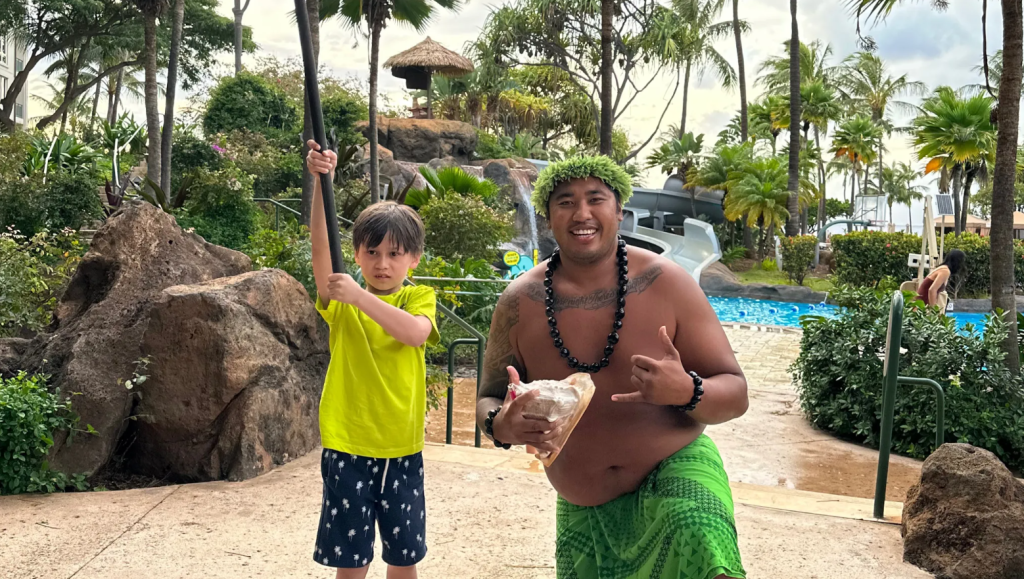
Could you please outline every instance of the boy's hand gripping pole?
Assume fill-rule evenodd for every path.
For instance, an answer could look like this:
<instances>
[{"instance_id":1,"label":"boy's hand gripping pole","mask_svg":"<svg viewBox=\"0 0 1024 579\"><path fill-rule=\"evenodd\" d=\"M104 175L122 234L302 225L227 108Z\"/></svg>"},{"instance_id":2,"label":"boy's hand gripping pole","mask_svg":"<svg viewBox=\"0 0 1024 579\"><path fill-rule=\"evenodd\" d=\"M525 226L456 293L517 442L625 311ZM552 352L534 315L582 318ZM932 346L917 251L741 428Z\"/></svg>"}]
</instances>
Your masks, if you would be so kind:
<instances>
[{"instance_id":1,"label":"boy's hand gripping pole","mask_svg":"<svg viewBox=\"0 0 1024 579\"><path fill-rule=\"evenodd\" d=\"M306 96L306 104L309 108L314 139L323 153L328 150L318 85L317 70L313 50L306 4L305 0L295 0L295 13L299 32L304 70L304 80ZM338 219L336 213L331 174L319 174L332 266L333 273L346 273L341 251Z\"/></svg>"}]
</instances>

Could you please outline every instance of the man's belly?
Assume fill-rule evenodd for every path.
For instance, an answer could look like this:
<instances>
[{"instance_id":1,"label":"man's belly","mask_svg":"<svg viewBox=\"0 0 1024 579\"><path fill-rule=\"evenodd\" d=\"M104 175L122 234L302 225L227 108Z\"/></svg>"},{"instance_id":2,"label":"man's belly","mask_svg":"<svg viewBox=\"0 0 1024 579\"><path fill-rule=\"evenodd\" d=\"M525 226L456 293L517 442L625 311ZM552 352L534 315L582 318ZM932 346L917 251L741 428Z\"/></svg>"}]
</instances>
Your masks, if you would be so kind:
<instances>
[{"instance_id":1,"label":"man's belly","mask_svg":"<svg viewBox=\"0 0 1024 579\"><path fill-rule=\"evenodd\" d=\"M691 443L703 432L704 428L671 408L640 404L629 404L600 401L596 399L574 431L557 459L547 470L547 476L557 492L570 503L581 506L597 506L636 490L645 478L665 459Z\"/></svg>"}]
</instances>

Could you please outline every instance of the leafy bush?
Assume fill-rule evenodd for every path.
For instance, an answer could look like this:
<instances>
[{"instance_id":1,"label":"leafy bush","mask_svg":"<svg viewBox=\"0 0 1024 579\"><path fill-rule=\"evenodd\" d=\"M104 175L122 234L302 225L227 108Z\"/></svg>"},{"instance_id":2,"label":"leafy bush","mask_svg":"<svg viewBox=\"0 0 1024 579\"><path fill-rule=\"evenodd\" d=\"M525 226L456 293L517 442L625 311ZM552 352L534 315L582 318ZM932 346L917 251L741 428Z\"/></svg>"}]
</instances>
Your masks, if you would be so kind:
<instances>
[{"instance_id":1,"label":"leafy bush","mask_svg":"<svg viewBox=\"0 0 1024 579\"><path fill-rule=\"evenodd\" d=\"M904 281L911 279L917 273L909 268L907 261L909 253L919 253L921 249L921 240L919 236L903 233L888 233L872 231L860 231L831 237L836 267L835 274L840 283L866 287L876 287L882 279L888 276Z\"/></svg>"},{"instance_id":2,"label":"leafy bush","mask_svg":"<svg viewBox=\"0 0 1024 579\"><path fill-rule=\"evenodd\" d=\"M778 265L775 259L771 258L766 258L760 263L762 271L767 271L771 272L774 271L778 271Z\"/></svg>"},{"instance_id":3,"label":"leafy bush","mask_svg":"<svg viewBox=\"0 0 1024 579\"><path fill-rule=\"evenodd\" d=\"M946 442L964 442L992 451L1012 469L1024 470L1024 391L1019 377L1013 376L1004 366L1000 343L1007 330L1001 319L990 318L984 335L959 333L955 320L908 297L904 312L902 346L906 351L900 358L899 375L934 379L944 386L946 398ZM878 448L883 391L881 354L884 350L891 294L862 289L837 288L830 296L844 307L835 319L811 316L804 317L800 355L791 368L805 413L815 426L852 440ZM900 386L896 397L893 436L894 451L917 458L925 458L934 450L935 410L934 394L927 388Z\"/></svg>"},{"instance_id":4,"label":"leafy bush","mask_svg":"<svg viewBox=\"0 0 1024 579\"><path fill-rule=\"evenodd\" d=\"M212 172L202 169L198 171L187 202L183 211L178 213L178 223L184 228L194 228L195 232L211 243L238 250L242 250L248 242L249 237L257 231L259 209L253 201L252 186L253 178L230 165L224 169Z\"/></svg>"},{"instance_id":5,"label":"leafy bush","mask_svg":"<svg viewBox=\"0 0 1024 579\"><path fill-rule=\"evenodd\" d=\"M253 195L258 198L272 198L291 187L301 187L303 170L301 153L296 140L294 145L283 145L259 133L245 130L237 130L225 135L221 134L214 137L217 143L216 152L243 172L253 176Z\"/></svg>"},{"instance_id":6,"label":"leafy bush","mask_svg":"<svg viewBox=\"0 0 1024 579\"><path fill-rule=\"evenodd\" d=\"M278 231L271 229L261 229L249 239L244 251L251 258L254 269L275 268L283 270L302 284L310 295L311 299L315 299L317 290L311 262L311 245L308 229L291 222L284 226Z\"/></svg>"},{"instance_id":7,"label":"leafy bush","mask_svg":"<svg viewBox=\"0 0 1024 579\"><path fill-rule=\"evenodd\" d=\"M429 203L435 195L443 197L452 194L466 195L473 196L485 201L495 199L500 189L496 184L489 180L479 178L468 173L460 167L455 166L442 168L436 171L428 166L422 166L418 169L428 185L423 189L410 189L406 194L405 203L418 210Z\"/></svg>"},{"instance_id":8,"label":"leafy bush","mask_svg":"<svg viewBox=\"0 0 1024 579\"><path fill-rule=\"evenodd\" d=\"M511 152L504 148L499 137L485 131L477 130L478 139L475 151L475 156L479 159L483 160L492 159L504 159L512 156Z\"/></svg>"},{"instance_id":9,"label":"leafy bush","mask_svg":"<svg viewBox=\"0 0 1024 579\"><path fill-rule=\"evenodd\" d=\"M806 235L793 237L784 237L780 239L780 246L782 257L783 268L790 280L802 286L804 278L814 259L814 252L817 242L817 237Z\"/></svg>"},{"instance_id":10,"label":"leafy bush","mask_svg":"<svg viewBox=\"0 0 1024 579\"><path fill-rule=\"evenodd\" d=\"M44 210L42 197L39 193L43 186L40 175L32 178L24 177L7 180L0 180L0 233L9 228L29 236L43 230L46 224L46 218Z\"/></svg>"},{"instance_id":11,"label":"leafy bush","mask_svg":"<svg viewBox=\"0 0 1024 579\"><path fill-rule=\"evenodd\" d=\"M736 261L745 257L747 252L745 247L738 245L723 251L722 256L720 260L724 265L728 266Z\"/></svg>"},{"instance_id":12,"label":"leafy bush","mask_svg":"<svg viewBox=\"0 0 1024 579\"><path fill-rule=\"evenodd\" d=\"M222 168L222 155L209 143L194 134L191 130L181 127L176 127L173 133L173 145L171 162L172 170L172 190L177 190L182 179L202 168L212 171Z\"/></svg>"},{"instance_id":13,"label":"leafy bush","mask_svg":"<svg viewBox=\"0 0 1024 579\"><path fill-rule=\"evenodd\" d=\"M54 234L41 232L29 239L17 233L0 233L0 302L3 306L0 310L0 336L16 335L20 330L39 331L50 323L53 311L68 281L75 270L85 250L77 235L69 230Z\"/></svg>"},{"instance_id":14,"label":"leafy bush","mask_svg":"<svg viewBox=\"0 0 1024 579\"><path fill-rule=\"evenodd\" d=\"M329 132L333 127L340 147L351 145L360 145L367 140L355 129L356 122L368 119L368 104L361 96L344 89L339 89L324 96L321 101L325 129Z\"/></svg>"},{"instance_id":15,"label":"leafy bush","mask_svg":"<svg viewBox=\"0 0 1024 579\"><path fill-rule=\"evenodd\" d=\"M24 174L29 176L46 171L48 175L60 171L64 171L89 176L94 176L97 169L97 162L101 159L102 155L87 144L79 142L72 134L62 134L52 139L41 134L32 138L24 168Z\"/></svg>"},{"instance_id":16,"label":"leafy bush","mask_svg":"<svg viewBox=\"0 0 1024 579\"><path fill-rule=\"evenodd\" d=\"M425 243L427 250L436 256L451 260L482 259L488 261L496 259L499 246L513 238L514 230L510 216L496 212L474 197L464 197L457 195L448 195L442 198L433 200L419 210L426 229Z\"/></svg>"},{"instance_id":17,"label":"leafy bush","mask_svg":"<svg viewBox=\"0 0 1024 579\"><path fill-rule=\"evenodd\" d=\"M95 182L86 176L65 171L59 171L49 176L42 194L42 208L45 215L47 228L51 230L78 229L103 215L103 206L98 196L98 192Z\"/></svg>"},{"instance_id":18,"label":"leafy bush","mask_svg":"<svg viewBox=\"0 0 1024 579\"><path fill-rule=\"evenodd\" d=\"M71 408L71 400L61 401L59 389L51 393L46 388L47 376L29 376L24 371L9 379L0 379L0 495L16 494L27 492L52 492L64 489L72 485L83 491L87 487L81 475L71 477L50 469L46 459L48 451L53 445L54 434L61 431L73 432L78 420Z\"/></svg>"},{"instance_id":19,"label":"leafy bush","mask_svg":"<svg viewBox=\"0 0 1024 579\"><path fill-rule=\"evenodd\" d=\"M268 135L277 136L283 131L292 130L301 119L295 108L288 100L285 94L262 78L244 71L234 76L224 77L211 92L203 120L204 131L208 135L242 129L258 132Z\"/></svg>"},{"instance_id":20,"label":"leafy bush","mask_svg":"<svg viewBox=\"0 0 1024 579\"><path fill-rule=\"evenodd\" d=\"M16 131L10 134L0 134L0 183L8 182L19 178L23 175L24 163L30 149L31 143L28 133L21 131Z\"/></svg>"}]
</instances>

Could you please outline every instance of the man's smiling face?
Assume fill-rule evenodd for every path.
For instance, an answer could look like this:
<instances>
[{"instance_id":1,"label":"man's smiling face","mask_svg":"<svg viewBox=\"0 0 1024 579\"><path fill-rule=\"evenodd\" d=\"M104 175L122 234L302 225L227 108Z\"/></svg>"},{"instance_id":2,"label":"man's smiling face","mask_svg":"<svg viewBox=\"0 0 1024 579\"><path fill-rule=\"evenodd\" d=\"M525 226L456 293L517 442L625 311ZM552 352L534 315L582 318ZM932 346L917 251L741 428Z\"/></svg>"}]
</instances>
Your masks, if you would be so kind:
<instances>
[{"instance_id":1,"label":"man's smiling face","mask_svg":"<svg viewBox=\"0 0 1024 579\"><path fill-rule=\"evenodd\" d=\"M615 193L600 179L593 177L564 181L556 186L549 199L548 205L550 226L563 258L582 264L593 263L615 251L618 227L623 218L621 205Z\"/></svg>"}]
</instances>

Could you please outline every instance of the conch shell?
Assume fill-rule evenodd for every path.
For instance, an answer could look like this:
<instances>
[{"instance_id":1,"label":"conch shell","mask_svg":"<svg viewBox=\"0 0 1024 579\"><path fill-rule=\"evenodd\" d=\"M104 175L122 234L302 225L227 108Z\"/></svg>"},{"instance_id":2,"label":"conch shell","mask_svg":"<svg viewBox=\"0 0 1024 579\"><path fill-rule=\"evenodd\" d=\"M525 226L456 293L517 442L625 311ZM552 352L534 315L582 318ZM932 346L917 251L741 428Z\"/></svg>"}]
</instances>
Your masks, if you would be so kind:
<instances>
[{"instance_id":1,"label":"conch shell","mask_svg":"<svg viewBox=\"0 0 1024 579\"><path fill-rule=\"evenodd\" d=\"M510 384L509 388L513 399L533 390L540 390L540 395L525 406L523 413L525 418L553 421L568 416L566 427L558 438L552 441L558 448L562 448L586 410L595 392L595 386L589 374L583 373L576 373L561 381L541 380L523 384ZM543 452L535 455L546 467L551 465L558 456L558 452Z\"/></svg>"}]
</instances>

